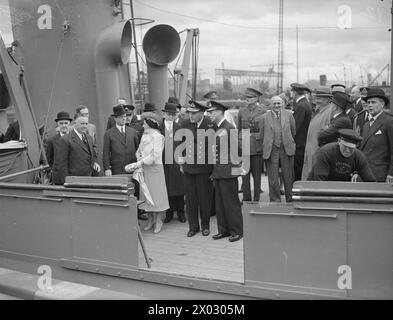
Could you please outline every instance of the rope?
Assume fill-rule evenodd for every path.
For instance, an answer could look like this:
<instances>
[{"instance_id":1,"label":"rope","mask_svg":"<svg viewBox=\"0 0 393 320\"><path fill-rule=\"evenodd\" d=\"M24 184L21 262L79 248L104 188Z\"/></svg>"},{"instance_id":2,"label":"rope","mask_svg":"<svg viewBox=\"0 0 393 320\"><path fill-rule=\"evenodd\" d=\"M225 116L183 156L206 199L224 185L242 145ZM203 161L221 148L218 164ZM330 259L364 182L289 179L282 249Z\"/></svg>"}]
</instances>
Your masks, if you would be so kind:
<instances>
[{"instance_id":1,"label":"rope","mask_svg":"<svg viewBox=\"0 0 393 320\"><path fill-rule=\"evenodd\" d=\"M44 135L46 132L48 120L48 117L50 110L52 106L52 102L55 85L56 80L59 66L61 54L62 52L64 36L61 41L61 42L57 58L56 66L54 76L54 81L53 79L52 84L48 106L47 111L45 119L44 130Z\"/></svg>"}]
</instances>

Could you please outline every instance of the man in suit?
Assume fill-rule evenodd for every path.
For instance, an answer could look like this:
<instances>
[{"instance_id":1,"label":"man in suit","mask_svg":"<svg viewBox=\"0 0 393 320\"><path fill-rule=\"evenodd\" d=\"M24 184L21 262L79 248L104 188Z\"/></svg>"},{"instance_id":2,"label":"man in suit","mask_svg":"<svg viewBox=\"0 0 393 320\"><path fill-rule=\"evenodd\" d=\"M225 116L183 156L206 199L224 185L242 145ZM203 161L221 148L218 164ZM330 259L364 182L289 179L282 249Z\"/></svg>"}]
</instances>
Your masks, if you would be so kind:
<instances>
[{"instance_id":1,"label":"man in suit","mask_svg":"<svg viewBox=\"0 0 393 320\"><path fill-rule=\"evenodd\" d=\"M126 173L125 166L130 163L136 162L136 154L135 154L139 144L139 140L137 131L130 127L126 126L126 112L123 106L119 105L113 107L113 115L115 123L115 126L105 132L104 136L103 151L103 163L105 176L108 176Z\"/></svg>"},{"instance_id":2,"label":"man in suit","mask_svg":"<svg viewBox=\"0 0 393 320\"><path fill-rule=\"evenodd\" d=\"M92 137L94 148L96 148L97 143L96 130L96 126L93 124L89 122L87 126L86 133L90 135ZM85 117L89 120L89 110L87 106L83 105L79 105L76 109L75 119L80 116ZM71 124L69 129L73 129L74 125L75 124Z\"/></svg>"},{"instance_id":3,"label":"man in suit","mask_svg":"<svg viewBox=\"0 0 393 320\"><path fill-rule=\"evenodd\" d=\"M250 129L250 154L246 156L250 156L250 169L248 173L242 177L243 201L259 201L261 189L261 175L263 171L262 142L260 139L260 133L259 122L262 116L267 111L263 107L257 104L257 103L262 95L262 93L255 89L251 88L247 88L244 94L247 103L247 107L241 108L238 114L238 127L240 131L239 134L241 135L243 129ZM250 180L252 174L254 184L253 189L254 189L253 196L251 195Z\"/></svg>"},{"instance_id":4,"label":"man in suit","mask_svg":"<svg viewBox=\"0 0 393 320\"><path fill-rule=\"evenodd\" d=\"M166 216L164 222L168 224L173 218L174 213L176 210L179 221L183 223L186 222L184 207L184 183L183 174L180 170L180 167L178 163L178 159L175 159L174 155L176 148L180 143L179 141L175 141L174 138L177 130L181 128L180 124L175 122L178 113L177 110L177 104L173 103L166 103L162 113L164 118L160 126L160 130L165 139L165 147L163 151L163 157L164 171L169 203L170 208L166 210Z\"/></svg>"},{"instance_id":5,"label":"man in suit","mask_svg":"<svg viewBox=\"0 0 393 320\"><path fill-rule=\"evenodd\" d=\"M88 123L88 118L78 115L75 121L74 127L70 132L59 139L57 151L54 157L54 161L52 169L53 175L53 182L56 184L64 184L66 176L92 176L94 172L100 172L100 167L97 161L97 156L93 144L93 139L87 132Z\"/></svg>"},{"instance_id":6,"label":"man in suit","mask_svg":"<svg viewBox=\"0 0 393 320\"><path fill-rule=\"evenodd\" d=\"M367 96L367 89L366 87L362 88L357 87L359 86L354 86L351 91L351 99L353 103L353 107L356 113L354 116L353 121L353 129L361 135L362 135L363 132L363 128L364 124L368 121L368 118L367 105L362 98Z\"/></svg>"},{"instance_id":7,"label":"man in suit","mask_svg":"<svg viewBox=\"0 0 393 320\"><path fill-rule=\"evenodd\" d=\"M58 144L60 138L69 132L69 126L72 120L69 114L69 113L61 111L57 114L57 118L55 120L56 124L57 122L58 131L46 141L46 145L45 147L46 151L46 155L49 166L52 168L54 161L55 153L57 152Z\"/></svg>"},{"instance_id":8,"label":"man in suit","mask_svg":"<svg viewBox=\"0 0 393 320\"><path fill-rule=\"evenodd\" d=\"M279 164L281 164L282 175L284 186L286 201L291 203L292 199L292 187L294 179L293 169L294 167L294 157L296 146L294 139L296 132L295 120L291 112L284 109L284 102L280 97L276 96L271 99L272 109L265 114L261 120L261 140L263 143L263 157L267 162L267 170L269 186L269 197L271 202L281 202L279 175Z\"/></svg>"},{"instance_id":9,"label":"man in suit","mask_svg":"<svg viewBox=\"0 0 393 320\"><path fill-rule=\"evenodd\" d=\"M243 224L241 208L241 204L238 195L238 177L240 174L240 164L237 165L233 163L233 155L237 155L238 150L233 150L233 145L230 140L231 132L235 127L228 122L224 117L224 113L227 107L215 101L211 101L211 106L208 110L209 116L216 126L216 139L214 148L215 150L215 162L211 176L214 182L216 214L217 218L218 233L212 237L216 240L229 236L229 242L239 241L243 235Z\"/></svg>"},{"instance_id":10,"label":"man in suit","mask_svg":"<svg viewBox=\"0 0 393 320\"><path fill-rule=\"evenodd\" d=\"M187 130L191 135L192 140L187 145L185 164L180 167L184 174L185 198L186 202L187 214L189 225L188 237L192 237L202 229L202 235L207 237L210 233L210 217L211 213L213 185L210 176L214 165L209 163L208 158L209 152L208 147L208 136L198 140L198 132L200 137L205 134L206 130L213 129L214 125L207 116L203 116L208 107L194 101L189 101L190 107L188 108L189 118L183 121L182 128ZM199 216L201 221L199 224Z\"/></svg>"},{"instance_id":11,"label":"man in suit","mask_svg":"<svg viewBox=\"0 0 393 320\"><path fill-rule=\"evenodd\" d=\"M306 143L308 130L311 119L312 113L312 108L305 96L305 92L310 90L306 86L296 83L291 83L291 95L293 99L294 104L293 105L293 116L295 120L296 128L296 137L295 135L296 150L294 158L294 181L301 180L302 171L304 160L305 147Z\"/></svg>"},{"instance_id":12,"label":"man in suit","mask_svg":"<svg viewBox=\"0 0 393 320\"><path fill-rule=\"evenodd\" d=\"M382 89L370 87L368 91L367 95L364 99L367 104L367 110L370 115L370 120L364 124L363 131L363 140L360 149L365 155L378 182L384 182L393 183L393 117L387 114L383 111L384 105L389 105L389 100Z\"/></svg>"},{"instance_id":13,"label":"man in suit","mask_svg":"<svg viewBox=\"0 0 393 320\"><path fill-rule=\"evenodd\" d=\"M335 92L333 95L332 103L334 107L331 120L328 126L320 131L318 135L318 144L320 147L326 144L333 142L337 142L339 135L339 129L352 129L352 125L350 120L347 114L346 115L346 110L351 104L350 98L348 94L341 92Z\"/></svg>"},{"instance_id":14,"label":"man in suit","mask_svg":"<svg viewBox=\"0 0 393 320\"><path fill-rule=\"evenodd\" d=\"M119 104L116 106L121 106L124 108L126 117L126 121L125 125L132 128L136 130L138 134L138 139L140 140L142 136L143 132L143 125L142 121L138 120L136 115L134 115L134 111L135 107L132 105L125 105ZM107 123L107 130L111 129L111 128L116 126L116 122L113 114L109 116Z\"/></svg>"}]
</instances>

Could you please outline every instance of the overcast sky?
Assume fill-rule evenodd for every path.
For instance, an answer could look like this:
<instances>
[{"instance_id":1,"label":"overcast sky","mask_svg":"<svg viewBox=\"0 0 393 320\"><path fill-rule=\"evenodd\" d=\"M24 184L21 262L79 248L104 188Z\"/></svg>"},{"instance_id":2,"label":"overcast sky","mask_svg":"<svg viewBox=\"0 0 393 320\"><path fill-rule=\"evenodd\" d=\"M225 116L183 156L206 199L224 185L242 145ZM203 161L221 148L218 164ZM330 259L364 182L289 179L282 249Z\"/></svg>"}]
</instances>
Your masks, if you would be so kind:
<instances>
[{"instance_id":1,"label":"overcast sky","mask_svg":"<svg viewBox=\"0 0 393 320\"><path fill-rule=\"evenodd\" d=\"M374 77L386 64L390 63L390 34L387 30L390 26L390 11L391 1L369 0L284 0L284 63L293 63L284 67L284 85L296 81L296 25L299 25L299 81L304 82L310 79L319 79L319 74L326 74L331 81L338 79L343 83L345 65L347 81L360 82L360 67L365 78L369 71ZM268 67L250 67L254 65L277 63L278 37L278 0L133 0L135 17L153 19L154 23L137 28L137 37L139 44L146 30L156 24L169 24L179 31L189 28L200 28L199 59L200 75L204 78L209 78L214 81L214 68L221 68L223 62L226 68L248 70L267 70ZM9 21L8 4L6 0L0 0L0 29L6 42L10 41L11 28ZM339 8L343 5L348 5L352 12L352 29L344 30L338 28Z\"/></svg>"}]
</instances>

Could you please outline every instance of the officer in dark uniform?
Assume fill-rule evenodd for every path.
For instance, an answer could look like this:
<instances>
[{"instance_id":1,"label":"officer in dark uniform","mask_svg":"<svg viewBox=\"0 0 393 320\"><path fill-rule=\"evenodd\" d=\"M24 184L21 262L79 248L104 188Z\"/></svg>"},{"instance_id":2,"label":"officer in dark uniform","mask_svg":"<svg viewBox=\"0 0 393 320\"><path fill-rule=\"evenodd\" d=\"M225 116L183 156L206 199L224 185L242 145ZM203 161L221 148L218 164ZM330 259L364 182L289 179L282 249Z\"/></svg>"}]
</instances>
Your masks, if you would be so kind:
<instances>
[{"instance_id":1,"label":"officer in dark uniform","mask_svg":"<svg viewBox=\"0 0 393 320\"><path fill-rule=\"evenodd\" d=\"M296 130L295 142L296 144L296 150L294 160L294 167L295 181L301 180L301 177L304 160L305 147L307 138L308 130L312 115L312 107L305 95L306 92L311 90L304 85L296 83L291 83L291 95L293 99L293 116L295 120Z\"/></svg>"},{"instance_id":2,"label":"officer in dark uniform","mask_svg":"<svg viewBox=\"0 0 393 320\"><path fill-rule=\"evenodd\" d=\"M327 144L318 149L314 157L313 166L312 170L309 175L308 180L319 181L348 181L356 182L359 178L365 182L375 182L376 180L365 156L361 151L357 149L357 145L362 141L362 137L357 134L353 129L342 129L338 131L340 135L339 141Z\"/></svg>"},{"instance_id":3,"label":"officer in dark uniform","mask_svg":"<svg viewBox=\"0 0 393 320\"><path fill-rule=\"evenodd\" d=\"M242 129L250 129L250 170L242 179L243 201L259 201L261 189L261 175L263 171L262 142L260 139L260 127L259 123L262 116L266 111L266 109L258 104L258 100L262 95L261 91L251 88L247 88L244 94L247 102L247 107L241 108L238 115L238 121L239 135L242 135ZM252 174L254 183L254 195L252 200L251 194L250 181L250 174ZM243 153L244 157L249 155Z\"/></svg>"},{"instance_id":4,"label":"officer in dark uniform","mask_svg":"<svg viewBox=\"0 0 393 320\"><path fill-rule=\"evenodd\" d=\"M238 195L238 177L241 171L240 164L234 164L233 159L238 154L238 150L231 149L232 145L230 141L231 131L236 128L228 122L224 117L224 113L227 107L215 101L211 101L211 106L208 111L209 116L216 126L215 160L211 177L213 179L215 191L215 202L218 230L218 234L214 235L212 239L217 240L225 237L229 237L228 241L232 242L240 240L243 235L243 224L241 208L241 204Z\"/></svg>"},{"instance_id":5,"label":"officer in dark uniform","mask_svg":"<svg viewBox=\"0 0 393 320\"><path fill-rule=\"evenodd\" d=\"M207 107L194 101L189 101L190 106L188 110L190 117L182 122L182 129L187 129L187 132L192 133L192 139L185 139L191 142L187 144L185 163L181 166L181 170L183 170L184 176L185 197L187 214L189 225L188 237L192 237L202 229L202 235L207 237L210 233L210 219L212 200L213 185L210 177L213 167L211 163L209 165L208 157L209 153L208 146L208 140L207 136L203 139L198 139L198 133L202 134L209 129L213 130L214 126L208 117L204 116ZM201 221L199 224L199 216Z\"/></svg>"}]
</instances>

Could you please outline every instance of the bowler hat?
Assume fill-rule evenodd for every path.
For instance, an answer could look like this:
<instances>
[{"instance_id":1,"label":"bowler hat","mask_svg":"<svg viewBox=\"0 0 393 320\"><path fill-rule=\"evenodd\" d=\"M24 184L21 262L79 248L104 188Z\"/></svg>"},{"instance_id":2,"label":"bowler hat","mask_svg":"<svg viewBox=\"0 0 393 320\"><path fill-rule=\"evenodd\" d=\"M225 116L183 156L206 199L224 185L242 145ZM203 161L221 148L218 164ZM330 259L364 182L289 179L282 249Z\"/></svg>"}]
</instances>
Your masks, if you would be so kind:
<instances>
[{"instance_id":1,"label":"bowler hat","mask_svg":"<svg viewBox=\"0 0 393 320\"><path fill-rule=\"evenodd\" d=\"M168 103L179 104L179 100L175 97L169 97L168 99Z\"/></svg>"},{"instance_id":2,"label":"bowler hat","mask_svg":"<svg viewBox=\"0 0 393 320\"><path fill-rule=\"evenodd\" d=\"M348 143L352 144L352 147L356 147L357 144L363 140L363 138L355 131L351 129L341 129L339 130L340 138Z\"/></svg>"},{"instance_id":3,"label":"bowler hat","mask_svg":"<svg viewBox=\"0 0 393 320\"><path fill-rule=\"evenodd\" d=\"M179 110L177 110L178 104L172 103L165 103L165 108L162 110L165 112L175 113Z\"/></svg>"},{"instance_id":4,"label":"bowler hat","mask_svg":"<svg viewBox=\"0 0 393 320\"><path fill-rule=\"evenodd\" d=\"M143 112L150 112L157 111L157 107L152 103L146 102L144 107Z\"/></svg>"},{"instance_id":5,"label":"bowler hat","mask_svg":"<svg viewBox=\"0 0 393 320\"><path fill-rule=\"evenodd\" d=\"M71 123L72 119L69 114L69 113L61 111L57 114L57 118L53 121L57 122L63 120L69 120Z\"/></svg>"},{"instance_id":6,"label":"bowler hat","mask_svg":"<svg viewBox=\"0 0 393 320\"><path fill-rule=\"evenodd\" d=\"M226 111L229 108L224 105L216 101L212 100L211 103L211 107L206 111L210 112L216 110Z\"/></svg>"},{"instance_id":7,"label":"bowler hat","mask_svg":"<svg viewBox=\"0 0 393 320\"><path fill-rule=\"evenodd\" d=\"M386 95L383 89L373 87L369 87L367 91L367 95L366 97L362 97L363 100L367 102L368 99L373 98L380 98L384 100L386 106L387 105L389 104L389 99Z\"/></svg>"},{"instance_id":8,"label":"bowler hat","mask_svg":"<svg viewBox=\"0 0 393 320\"><path fill-rule=\"evenodd\" d=\"M114 106L113 109L113 115L114 117L118 117L123 115L127 113L126 112L124 106L119 104L119 105Z\"/></svg>"},{"instance_id":9,"label":"bowler hat","mask_svg":"<svg viewBox=\"0 0 393 320\"><path fill-rule=\"evenodd\" d=\"M187 109L188 112L203 112L207 110L208 108L204 105L193 100L190 100L189 102L190 106Z\"/></svg>"},{"instance_id":10,"label":"bowler hat","mask_svg":"<svg viewBox=\"0 0 393 320\"><path fill-rule=\"evenodd\" d=\"M336 91L338 92L334 92L332 102L333 103L345 111L350 105L351 103L350 96L344 92Z\"/></svg>"}]
</instances>

